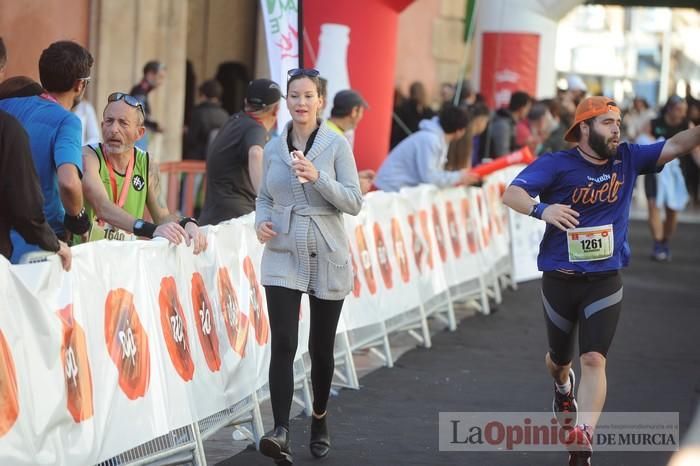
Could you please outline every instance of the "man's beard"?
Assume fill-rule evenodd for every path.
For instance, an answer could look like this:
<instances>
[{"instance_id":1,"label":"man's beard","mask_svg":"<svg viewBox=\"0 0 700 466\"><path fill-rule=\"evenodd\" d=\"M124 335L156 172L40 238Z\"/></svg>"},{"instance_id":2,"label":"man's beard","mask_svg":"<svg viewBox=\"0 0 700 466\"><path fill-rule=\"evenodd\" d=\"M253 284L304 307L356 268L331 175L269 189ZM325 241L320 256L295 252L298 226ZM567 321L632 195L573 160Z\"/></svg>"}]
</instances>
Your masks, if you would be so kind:
<instances>
[{"instance_id":1,"label":"man's beard","mask_svg":"<svg viewBox=\"0 0 700 466\"><path fill-rule=\"evenodd\" d=\"M135 144L120 143L112 142L110 143L109 141L103 144L106 149L106 152L113 154L121 154L126 152L132 150Z\"/></svg>"},{"instance_id":2,"label":"man's beard","mask_svg":"<svg viewBox=\"0 0 700 466\"><path fill-rule=\"evenodd\" d=\"M82 95L78 95L74 97L72 105L71 110L73 110L78 106L82 99Z\"/></svg>"},{"instance_id":3,"label":"man's beard","mask_svg":"<svg viewBox=\"0 0 700 466\"><path fill-rule=\"evenodd\" d=\"M594 151L599 156L604 159L611 159L615 157L617 152L617 145L613 148L607 143L605 137L596 131L591 128L589 136L588 144Z\"/></svg>"},{"instance_id":4,"label":"man's beard","mask_svg":"<svg viewBox=\"0 0 700 466\"><path fill-rule=\"evenodd\" d=\"M72 105L71 110L74 110L83 99L85 92L84 90L78 94L74 97Z\"/></svg>"}]
</instances>

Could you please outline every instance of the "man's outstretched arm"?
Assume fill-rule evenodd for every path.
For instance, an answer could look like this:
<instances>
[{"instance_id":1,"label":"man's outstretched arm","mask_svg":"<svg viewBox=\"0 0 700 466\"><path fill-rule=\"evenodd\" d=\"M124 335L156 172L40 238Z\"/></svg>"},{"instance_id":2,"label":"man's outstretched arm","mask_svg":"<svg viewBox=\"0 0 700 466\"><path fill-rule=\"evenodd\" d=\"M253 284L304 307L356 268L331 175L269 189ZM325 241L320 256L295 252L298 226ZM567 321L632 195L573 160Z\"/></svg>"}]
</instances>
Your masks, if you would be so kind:
<instances>
[{"instance_id":1,"label":"man's outstretched arm","mask_svg":"<svg viewBox=\"0 0 700 466\"><path fill-rule=\"evenodd\" d=\"M657 166L663 165L680 156L690 153L700 145L700 126L698 126L678 133L666 141L663 148L660 156L657 162Z\"/></svg>"}]
</instances>

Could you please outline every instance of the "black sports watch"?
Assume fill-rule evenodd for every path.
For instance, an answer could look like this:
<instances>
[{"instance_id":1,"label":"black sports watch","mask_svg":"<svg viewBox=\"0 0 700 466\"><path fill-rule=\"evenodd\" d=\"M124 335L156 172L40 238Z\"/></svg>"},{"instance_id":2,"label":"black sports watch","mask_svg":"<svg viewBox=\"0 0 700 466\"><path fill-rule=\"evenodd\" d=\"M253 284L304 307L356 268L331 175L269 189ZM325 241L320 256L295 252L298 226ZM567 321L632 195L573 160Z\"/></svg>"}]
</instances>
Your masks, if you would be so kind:
<instances>
[{"instance_id":1,"label":"black sports watch","mask_svg":"<svg viewBox=\"0 0 700 466\"><path fill-rule=\"evenodd\" d=\"M153 238L153 235L157 227L155 224L147 222L142 219L136 219L133 226L133 232L138 236L150 238Z\"/></svg>"},{"instance_id":2,"label":"black sports watch","mask_svg":"<svg viewBox=\"0 0 700 466\"><path fill-rule=\"evenodd\" d=\"M195 218L191 217L184 217L178 222L181 227L185 228L185 227L187 223L193 223L198 226L199 226L199 224L197 220Z\"/></svg>"}]
</instances>

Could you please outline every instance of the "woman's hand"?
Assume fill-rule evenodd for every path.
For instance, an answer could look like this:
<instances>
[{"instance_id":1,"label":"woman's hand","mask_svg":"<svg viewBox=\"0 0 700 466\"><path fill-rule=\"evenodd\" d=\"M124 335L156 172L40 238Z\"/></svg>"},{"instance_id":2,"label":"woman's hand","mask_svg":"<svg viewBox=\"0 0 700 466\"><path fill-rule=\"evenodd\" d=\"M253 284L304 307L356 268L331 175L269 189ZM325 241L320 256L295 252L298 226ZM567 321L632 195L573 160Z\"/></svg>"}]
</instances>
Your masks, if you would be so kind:
<instances>
[{"instance_id":1,"label":"woman's hand","mask_svg":"<svg viewBox=\"0 0 700 466\"><path fill-rule=\"evenodd\" d=\"M191 239L194 243L193 253L198 254L203 251L207 249L207 237L201 231L196 223L192 222L188 222L185 226L185 230L188 236L188 245Z\"/></svg>"},{"instance_id":2,"label":"woman's hand","mask_svg":"<svg viewBox=\"0 0 700 466\"><path fill-rule=\"evenodd\" d=\"M273 223L268 221L266 222L262 222L258 227L256 234L259 241L263 244L269 240L276 236L276 232L272 229Z\"/></svg>"},{"instance_id":3,"label":"woman's hand","mask_svg":"<svg viewBox=\"0 0 700 466\"><path fill-rule=\"evenodd\" d=\"M294 151L293 153L292 167L294 171L294 175L302 177L309 181L314 182L318 179L319 175L318 171L311 161L307 160L302 152L298 151Z\"/></svg>"}]
</instances>

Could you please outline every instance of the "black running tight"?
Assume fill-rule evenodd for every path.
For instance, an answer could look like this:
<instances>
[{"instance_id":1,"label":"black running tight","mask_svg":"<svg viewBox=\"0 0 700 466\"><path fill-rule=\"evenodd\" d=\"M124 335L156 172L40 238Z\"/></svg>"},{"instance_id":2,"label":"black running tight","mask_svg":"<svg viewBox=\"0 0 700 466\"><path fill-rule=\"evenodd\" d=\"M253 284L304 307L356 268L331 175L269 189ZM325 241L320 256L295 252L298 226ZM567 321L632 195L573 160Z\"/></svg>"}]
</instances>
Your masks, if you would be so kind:
<instances>
[{"instance_id":1,"label":"black running tight","mask_svg":"<svg viewBox=\"0 0 700 466\"><path fill-rule=\"evenodd\" d=\"M288 428L290 411L293 394L293 364L298 342L298 320L302 292L281 287L265 286L271 332L271 357L269 371L269 383L275 427L283 426ZM334 369L334 344L336 331L344 300L324 300L309 296L311 312L310 318L309 351L312 366L311 373L314 412L321 414L326 410Z\"/></svg>"}]
</instances>

